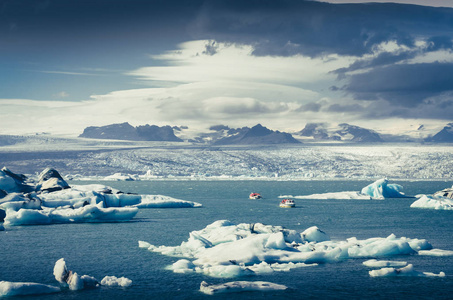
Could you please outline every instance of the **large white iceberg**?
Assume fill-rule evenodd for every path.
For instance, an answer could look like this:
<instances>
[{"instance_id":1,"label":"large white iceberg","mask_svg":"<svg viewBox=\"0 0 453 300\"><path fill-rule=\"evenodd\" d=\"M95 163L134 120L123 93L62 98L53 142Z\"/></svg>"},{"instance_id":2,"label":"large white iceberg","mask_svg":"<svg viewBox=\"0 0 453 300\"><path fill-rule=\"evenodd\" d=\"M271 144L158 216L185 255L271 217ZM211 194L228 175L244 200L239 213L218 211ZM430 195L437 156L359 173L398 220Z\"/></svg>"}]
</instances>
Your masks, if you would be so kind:
<instances>
[{"instance_id":1,"label":"large white iceberg","mask_svg":"<svg viewBox=\"0 0 453 300\"><path fill-rule=\"evenodd\" d=\"M288 288L284 285L282 285L269 282L259 281L237 281L224 283L222 284L210 285L204 281L200 285L200 291L206 294L212 295L220 293L230 293L246 291L267 291L284 290Z\"/></svg>"},{"instance_id":2,"label":"large white iceberg","mask_svg":"<svg viewBox=\"0 0 453 300\"><path fill-rule=\"evenodd\" d=\"M403 192L402 194L403 186L396 184L389 184L389 180L386 178L378 180L371 184L365 187L361 190L361 194L368 195L375 199L380 198L402 198L407 197Z\"/></svg>"},{"instance_id":3,"label":"large white iceberg","mask_svg":"<svg viewBox=\"0 0 453 300\"><path fill-rule=\"evenodd\" d=\"M43 224L66 223L99 222L116 222L127 221L133 218L137 214L139 209L135 207L114 207L104 208L102 202L96 205L87 205L79 208L67 207L47 208L43 207L42 209L24 209L22 208L17 211L9 208L6 212L6 216L4 222L5 225L38 225Z\"/></svg>"},{"instance_id":4,"label":"large white iceberg","mask_svg":"<svg viewBox=\"0 0 453 300\"><path fill-rule=\"evenodd\" d=\"M387 178L383 178L376 181L364 187L360 192L356 191L331 192L327 193L315 194L299 196L292 196L289 198L304 199L334 200L381 200L385 198L401 198L408 197L402 192L403 186L396 184L390 184ZM280 198L288 198L288 196L280 196Z\"/></svg>"},{"instance_id":5,"label":"large white iceberg","mask_svg":"<svg viewBox=\"0 0 453 300\"><path fill-rule=\"evenodd\" d=\"M233 277L245 275L268 273L276 271L285 271L295 267L302 267L308 264L323 263L331 263L351 258L369 258L384 257L396 255L415 254L419 251L432 249L431 244L423 239L398 238L392 234L385 238L373 238L362 240L351 238L344 241L332 241L328 239L328 235L320 231L317 227L313 227L301 233L278 226L264 225L260 223L249 224L243 223L237 225L225 220L213 222L202 230L190 232L188 240L183 242L178 246L155 246L143 241L139 241L139 247L166 255L184 258L169 266L174 272L183 273L196 272L215 277Z\"/></svg>"},{"instance_id":6,"label":"large white iceberg","mask_svg":"<svg viewBox=\"0 0 453 300\"><path fill-rule=\"evenodd\" d=\"M33 295L48 294L60 292L60 288L54 286L37 283L29 282L16 282L0 281L0 297L20 296L29 295Z\"/></svg>"},{"instance_id":7,"label":"large white iceberg","mask_svg":"<svg viewBox=\"0 0 453 300\"><path fill-rule=\"evenodd\" d=\"M103 202L105 207L116 207L135 206L141 208L155 208L178 207L201 207L202 205L196 202L182 200L160 195L149 195L127 194L108 186L97 184L91 184L89 185L73 185L70 189L61 190L50 193L43 193L38 196L42 201L42 205L48 207L55 207L69 205L96 204Z\"/></svg>"},{"instance_id":8,"label":"large white iceberg","mask_svg":"<svg viewBox=\"0 0 453 300\"><path fill-rule=\"evenodd\" d=\"M446 197L440 196L420 195L419 199L412 203L410 207L415 208L433 209L438 210L453 210L453 199L448 198Z\"/></svg>"},{"instance_id":9,"label":"large white iceberg","mask_svg":"<svg viewBox=\"0 0 453 300\"><path fill-rule=\"evenodd\" d=\"M344 192L335 192L327 193L315 194L300 196L281 196L278 198L287 198L306 199L310 199L329 200L333 199L338 200L370 200L374 199L371 196L362 194L360 192L352 191L346 191Z\"/></svg>"}]
</instances>

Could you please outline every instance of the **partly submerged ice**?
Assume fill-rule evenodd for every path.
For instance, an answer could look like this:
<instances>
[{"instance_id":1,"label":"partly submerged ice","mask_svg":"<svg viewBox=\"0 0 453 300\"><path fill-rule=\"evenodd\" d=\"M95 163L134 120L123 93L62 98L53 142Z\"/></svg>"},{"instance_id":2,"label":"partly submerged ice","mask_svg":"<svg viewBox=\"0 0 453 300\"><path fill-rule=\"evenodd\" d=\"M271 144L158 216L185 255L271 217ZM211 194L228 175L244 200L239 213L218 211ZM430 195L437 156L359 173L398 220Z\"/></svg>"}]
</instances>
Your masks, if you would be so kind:
<instances>
[{"instance_id":1,"label":"partly submerged ice","mask_svg":"<svg viewBox=\"0 0 453 300\"><path fill-rule=\"evenodd\" d=\"M124 207L116 208L114 207L104 208L102 202L96 205L87 205L79 208L67 207L47 208L43 207L42 209L20 209L17 211L10 209L7 210L7 214L4 221L5 225L35 225L44 224L67 223L101 222L116 222L127 221L133 218L137 214L139 209L135 207Z\"/></svg>"},{"instance_id":2,"label":"partly submerged ice","mask_svg":"<svg viewBox=\"0 0 453 300\"><path fill-rule=\"evenodd\" d=\"M74 291L89 288L95 288L102 285L107 286L118 286L125 287L129 286L133 283L130 279L123 277L118 278L114 276L105 276L101 282L100 282L95 278L91 276L85 275L80 276L75 272L68 270L64 258L61 258L55 263L53 273L60 286L59 287L55 286L31 282L16 282L0 281L0 297L49 294L61 292L62 289L69 289Z\"/></svg>"},{"instance_id":3,"label":"partly submerged ice","mask_svg":"<svg viewBox=\"0 0 453 300\"><path fill-rule=\"evenodd\" d=\"M363 240L359 240L353 237L343 241L331 241L327 235L316 227L312 227L301 233L278 226L265 225L258 223L251 224L245 223L236 224L223 220L214 222L201 230L190 232L188 240L183 242L178 246L155 246L143 241L139 241L139 247L148 249L150 251L181 258L168 268L178 273L198 272L213 277L234 277L246 275L270 273L277 271L287 271L293 268L322 263L332 263L351 258L374 258L400 255L415 254L422 250L432 250L431 244L423 239L398 238L392 234L385 238L376 237Z\"/></svg>"},{"instance_id":4,"label":"partly submerged ice","mask_svg":"<svg viewBox=\"0 0 453 300\"><path fill-rule=\"evenodd\" d=\"M0 297L5 297L25 295L35 295L48 294L60 292L60 288L55 286L47 285L38 283L28 282L16 282L0 281Z\"/></svg>"},{"instance_id":5,"label":"partly submerged ice","mask_svg":"<svg viewBox=\"0 0 453 300\"><path fill-rule=\"evenodd\" d=\"M130 286L133 282L129 279L124 277L117 278L116 276L105 276L100 282L95 278L91 276L85 275L80 276L75 272L68 270L64 258L60 258L55 264L53 272L55 279L59 282L62 287L67 288L71 290L79 290L89 288L93 288L97 287L101 285L106 286L117 286L126 287Z\"/></svg>"},{"instance_id":6,"label":"partly submerged ice","mask_svg":"<svg viewBox=\"0 0 453 300\"><path fill-rule=\"evenodd\" d=\"M282 285L269 282L259 281L239 281L229 282L221 284L210 285L204 281L200 285L200 291L206 294L211 295L222 293L230 293L246 291L269 291L284 290L288 288L284 285Z\"/></svg>"},{"instance_id":7,"label":"partly submerged ice","mask_svg":"<svg viewBox=\"0 0 453 300\"><path fill-rule=\"evenodd\" d=\"M368 267L378 268L389 267L403 267L407 265L407 262L403 261L393 261L383 260L369 259L371 260L364 261L363 264Z\"/></svg>"},{"instance_id":8,"label":"partly submerged ice","mask_svg":"<svg viewBox=\"0 0 453 300\"><path fill-rule=\"evenodd\" d=\"M412 203L410 207L415 208L433 209L438 210L453 210L453 199L448 198L446 197L440 196L420 195L419 199Z\"/></svg>"},{"instance_id":9,"label":"partly submerged ice","mask_svg":"<svg viewBox=\"0 0 453 300\"><path fill-rule=\"evenodd\" d=\"M294 196L291 198L302 199L316 199L329 200L333 199L338 200L381 200L385 198L401 198L408 197L402 192L403 186L396 184L390 184L388 178L384 178L376 181L375 182L364 187L360 192L356 191L330 192L330 193L315 194L300 196ZM281 198L288 197L286 196L280 196Z\"/></svg>"},{"instance_id":10,"label":"partly submerged ice","mask_svg":"<svg viewBox=\"0 0 453 300\"><path fill-rule=\"evenodd\" d=\"M420 272L415 270L412 264L410 264L405 267L401 268L394 268L392 267L369 271L369 275L372 277L381 277L404 276L427 277L445 277L445 273L441 272L438 274L433 273L429 272Z\"/></svg>"}]
</instances>

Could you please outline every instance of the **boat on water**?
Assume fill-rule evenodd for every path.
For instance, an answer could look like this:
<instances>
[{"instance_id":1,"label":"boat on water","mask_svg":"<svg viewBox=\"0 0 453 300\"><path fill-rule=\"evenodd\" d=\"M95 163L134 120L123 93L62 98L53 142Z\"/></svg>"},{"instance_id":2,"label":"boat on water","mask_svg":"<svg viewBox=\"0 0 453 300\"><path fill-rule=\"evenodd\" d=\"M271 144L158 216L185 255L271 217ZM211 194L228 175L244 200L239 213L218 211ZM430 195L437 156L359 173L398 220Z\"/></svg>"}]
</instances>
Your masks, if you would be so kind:
<instances>
[{"instance_id":1,"label":"boat on water","mask_svg":"<svg viewBox=\"0 0 453 300\"><path fill-rule=\"evenodd\" d=\"M252 192L249 196L249 198L254 200L259 199L263 198L262 197L259 193L254 193Z\"/></svg>"},{"instance_id":2,"label":"boat on water","mask_svg":"<svg viewBox=\"0 0 453 300\"><path fill-rule=\"evenodd\" d=\"M283 208L291 208L295 207L295 202L291 199L284 199L281 201L279 206Z\"/></svg>"}]
</instances>

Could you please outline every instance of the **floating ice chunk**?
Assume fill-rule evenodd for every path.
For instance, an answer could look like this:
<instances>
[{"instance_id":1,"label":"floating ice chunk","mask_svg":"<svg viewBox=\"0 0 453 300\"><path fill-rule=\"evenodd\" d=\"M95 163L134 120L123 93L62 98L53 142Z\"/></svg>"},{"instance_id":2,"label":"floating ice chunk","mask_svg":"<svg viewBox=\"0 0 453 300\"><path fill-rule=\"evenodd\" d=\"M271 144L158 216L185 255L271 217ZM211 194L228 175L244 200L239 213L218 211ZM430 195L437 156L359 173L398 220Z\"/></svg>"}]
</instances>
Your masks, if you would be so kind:
<instances>
[{"instance_id":1,"label":"floating ice chunk","mask_svg":"<svg viewBox=\"0 0 453 300\"><path fill-rule=\"evenodd\" d=\"M138 241L139 245L139 248L145 248L147 249L151 247L151 244L147 242L143 241Z\"/></svg>"},{"instance_id":2,"label":"floating ice chunk","mask_svg":"<svg viewBox=\"0 0 453 300\"><path fill-rule=\"evenodd\" d=\"M255 275L255 273L250 269L242 265L237 265L233 264L227 265L223 265L218 265L209 266L201 267L197 267L195 272L202 273L208 276L218 278L230 278L246 276Z\"/></svg>"},{"instance_id":3,"label":"floating ice chunk","mask_svg":"<svg viewBox=\"0 0 453 300\"><path fill-rule=\"evenodd\" d=\"M188 201L177 199L171 197L160 195L141 195L141 202L135 205L136 207L143 208L195 208L202 207L202 204L196 202Z\"/></svg>"},{"instance_id":4,"label":"floating ice chunk","mask_svg":"<svg viewBox=\"0 0 453 300\"><path fill-rule=\"evenodd\" d=\"M269 282L259 281L237 281L214 285L209 285L207 282L203 281L200 286L200 291L206 294L211 295L219 293L228 293L248 291L269 291L284 290L288 288L284 285L282 285Z\"/></svg>"},{"instance_id":5,"label":"floating ice chunk","mask_svg":"<svg viewBox=\"0 0 453 300\"><path fill-rule=\"evenodd\" d=\"M30 192L34 190L34 187L26 183L27 179L26 175L19 174L15 174L5 167L0 170L0 189L7 193L14 192Z\"/></svg>"},{"instance_id":6,"label":"floating ice chunk","mask_svg":"<svg viewBox=\"0 0 453 300\"><path fill-rule=\"evenodd\" d=\"M401 185L395 184L389 184L387 177L382 179L378 180L371 184L365 187L361 190L361 194L368 195L375 199L378 198L402 198L407 197L401 192L403 188Z\"/></svg>"},{"instance_id":7,"label":"floating ice chunk","mask_svg":"<svg viewBox=\"0 0 453 300\"><path fill-rule=\"evenodd\" d=\"M76 272L71 271L67 269L65 260L62 258L56 262L53 272L56 280L64 287L66 287L72 290L80 290L86 288L94 288L99 286L99 282L93 277L86 275L79 276Z\"/></svg>"},{"instance_id":8,"label":"floating ice chunk","mask_svg":"<svg viewBox=\"0 0 453 300\"><path fill-rule=\"evenodd\" d=\"M186 259L181 259L176 262L167 269L169 269L173 270L176 273L189 273L194 272L195 268L195 265L190 261Z\"/></svg>"},{"instance_id":9,"label":"floating ice chunk","mask_svg":"<svg viewBox=\"0 0 453 300\"><path fill-rule=\"evenodd\" d=\"M6 174L3 170L0 170L0 189L1 189L7 192L15 192L19 191L19 189L17 185L15 180L11 177Z\"/></svg>"},{"instance_id":10,"label":"floating ice chunk","mask_svg":"<svg viewBox=\"0 0 453 300\"><path fill-rule=\"evenodd\" d=\"M373 277L381 277L402 276L406 276L427 277L445 277L445 273L443 272L438 273L440 274L436 274L429 272L421 272L414 270L413 266L414 265L410 264L405 267L397 269L395 268L381 268L383 269L369 271L370 276Z\"/></svg>"},{"instance_id":11,"label":"floating ice chunk","mask_svg":"<svg viewBox=\"0 0 453 300\"><path fill-rule=\"evenodd\" d=\"M48 294L60 292L60 288L54 286L36 283L26 282L16 282L0 281L0 297L18 296L29 295L33 295Z\"/></svg>"},{"instance_id":12,"label":"floating ice chunk","mask_svg":"<svg viewBox=\"0 0 453 300\"><path fill-rule=\"evenodd\" d=\"M415 208L435 209L438 210L453 210L453 199L447 198L448 197L438 196L420 195L419 199L412 203L410 207Z\"/></svg>"},{"instance_id":13,"label":"floating ice chunk","mask_svg":"<svg viewBox=\"0 0 453 300\"><path fill-rule=\"evenodd\" d=\"M429 250L422 250L418 252L419 255L432 256L440 256L438 257L445 256L453 256L453 251L449 250L433 249Z\"/></svg>"},{"instance_id":14,"label":"floating ice chunk","mask_svg":"<svg viewBox=\"0 0 453 300\"><path fill-rule=\"evenodd\" d=\"M362 240L351 238L345 241L330 241L328 235L315 226L306 230L301 234L294 234L294 230L285 229L280 226L263 225L259 223L253 224L241 223L236 225L228 221L222 220L213 223L198 231L190 232L188 240L183 242L178 246L155 246L143 241L139 241L139 246L153 252L158 252L164 255L182 257L187 260L180 260L168 268L175 272L184 273L195 271L209 276L226 278L254 274L264 274L279 271L287 271L292 268L306 266L307 264L332 263L347 259L368 257L372 258L396 255L414 254L419 251L432 249L431 244L422 239L398 238L393 234L385 238L373 238ZM188 259L194 259L190 263Z\"/></svg>"},{"instance_id":15,"label":"floating ice chunk","mask_svg":"<svg viewBox=\"0 0 453 300\"><path fill-rule=\"evenodd\" d=\"M407 265L407 262L403 261L392 261L380 260L373 259L365 261L364 260L363 264L368 267L376 268L391 267L403 267Z\"/></svg>"},{"instance_id":16,"label":"floating ice chunk","mask_svg":"<svg viewBox=\"0 0 453 300\"><path fill-rule=\"evenodd\" d=\"M52 168L45 168L47 169L43 170L39 176L38 180L39 180L37 187L36 185L36 189L37 191L50 192L69 188L71 187L68 184L62 177L57 170L56 170Z\"/></svg>"},{"instance_id":17,"label":"floating ice chunk","mask_svg":"<svg viewBox=\"0 0 453 300\"><path fill-rule=\"evenodd\" d=\"M316 226L313 226L307 229L303 232L301 234L302 239L309 242L321 242L330 240L330 238L326 233L321 230Z\"/></svg>"},{"instance_id":18,"label":"floating ice chunk","mask_svg":"<svg viewBox=\"0 0 453 300\"><path fill-rule=\"evenodd\" d=\"M10 225L36 225L43 224L66 223L99 222L118 222L127 221L133 218L138 212L138 208L134 207L103 208L103 204L99 203L98 205L88 205L78 208L65 207L57 208L45 208L41 210L25 209L21 209L17 211L8 210L5 219L5 224Z\"/></svg>"},{"instance_id":19,"label":"floating ice chunk","mask_svg":"<svg viewBox=\"0 0 453 300\"><path fill-rule=\"evenodd\" d=\"M115 173L115 174L108 176L107 176L102 180L113 181L133 181L138 179L138 175L125 174L121 173Z\"/></svg>"},{"instance_id":20,"label":"floating ice chunk","mask_svg":"<svg viewBox=\"0 0 453 300\"><path fill-rule=\"evenodd\" d=\"M133 281L127 278L123 277L118 278L114 276L105 276L101 281L101 285L106 286L116 286L127 287L131 285Z\"/></svg>"},{"instance_id":21,"label":"floating ice chunk","mask_svg":"<svg viewBox=\"0 0 453 300\"><path fill-rule=\"evenodd\" d=\"M292 269L298 268L307 267L317 266L319 264L313 263L314 264L296 263L291 262L287 263L273 263L269 264L265 262L261 262L260 264L256 264L251 266L249 266L246 268L252 271L256 274L266 274L276 272L287 272L291 270Z\"/></svg>"},{"instance_id":22,"label":"floating ice chunk","mask_svg":"<svg viewBox=\"0 0 453 300\"><path fill-rule=\"evenodd\" d=\"M69 271L67 270L66 263L63 257L55 263L53 273L56 280L61 283L65 283L69 274Z\"/></svg>"},{"instance_id":23,"label":"floating ice chunk","mask_svg":"<svg viewBox=\"0 0 453 300\"><path fill-rule=\"evenodd\" d=\"M135 206L141 208L182 208L201 207L202 205L196 202L182 200L162 195L148 195L126 194L107 186L95 184L89 185L75 185L68 189L56 191L49 193L39 195L43 202L43 206L50 207L56 207L68 205L76 206L80 206L88 204L96 204L103 202L105 207L116 207Z\"/></svg>"},{"instance_id":24,"label":"floating ice chunk","mask_svg":"<svg viewBox=\"0 0 453 300\"><path fill-rule=\"evenodd\" d=\"M371 196L362 194L358 192L354 191L347 191L343 192L335 192L329 193L315 194L300 196L296 196L292 198L301 199L309 199L330 200L370 200L374 199Z\"/></svg>"},{"instance_id":25,"label":"floating ice chunk","mask_svg":"<svg viewBox=\"0 0 453 300\"><path fill-rule=\"evenodd\" d=\"M41 209L41 203L42 203L39 199L28 197L23 194L19 193L10 193L0 200L0 208L4 209L5 210L12 210L17 211L22 208L31 209Z\"/></svg>"}]
</instances>

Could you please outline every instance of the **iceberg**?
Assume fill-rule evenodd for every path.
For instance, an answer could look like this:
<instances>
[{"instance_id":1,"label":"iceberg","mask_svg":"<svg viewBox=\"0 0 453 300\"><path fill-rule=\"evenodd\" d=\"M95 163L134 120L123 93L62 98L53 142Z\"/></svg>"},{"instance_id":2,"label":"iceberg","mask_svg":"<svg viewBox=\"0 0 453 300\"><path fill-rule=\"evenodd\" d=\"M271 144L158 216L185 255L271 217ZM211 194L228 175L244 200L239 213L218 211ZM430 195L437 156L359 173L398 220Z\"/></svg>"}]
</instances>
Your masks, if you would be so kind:
<instances>
[{"instance_id":1,"label":"iceberg","mask_svg":"<svg viewBox=\"0 0 453 300\"><path fill-rule=\"evenodd\" d=\"M33 190L32 186L28 185L26 176L21 174L16 174L12 172L7 168L3 167L0 171L0 188L3 192L0 194L3 195L6 191L6 193L15 192L29 192Z\"/></svg>"},{"instance_id":2,"label":"iceberg","mask_svg":"<svg viewBox=\"0 0 453 300\"><path fill-rule=\"evenodd\" d=\"M131 285L132 281L129 279L124 277L118 278L114 276L105 276L100 284L94 277L86 275L81 276L74 272L67 269L65 260L62 258L55 263L53 272L55 279L59 282L60 287L30 282L16 282L0 281L0 297L49 294L61 292L62 289L69 289L74 291L89 288L95 288L101 285L110 286L117 286L126 287Z\"/></svg>"},{"instance_id":3,"label":"iceberg","mask_svg":"<svg viewBox=\"0 0 453 300\"><path fill-rule=\"evenodd\" d=\"M129 279L124 277L117 278L116 276L105 276L101 281L101 285L106 286L114 286L127 287L131 285L132 284L132 280Z\"/></svg>"},{"instance_id":4,"label":"iceberg","mask_svg":"<svg viewBox=\"0 0 453 300\"><path fill-rule=\"evenodd\" d=\"M54 286L36 283L28 282L16 282L0 281L0 297L20 296L29 295L35 295L48 294L60 292L60 288Z\"/></svg>"},{"instance_id":5,"label":"iceberg","mask_svg":"<svg viewBox=\"0 0 453 300\"><path fill-rule=\"evenodd\" d=\"M108 186L97 184L92 184L88 185L75 185L68 189L56 191L51 193L45 193L38 196L42 201L44 207L56 207L68 205L76 206L86 204L95 204L104 203L104 207L119 207L134 206L140 208L180 208L201 207L202 204L195 202L176 199L168 196L158 195L149 195L127 194Z\"/></svg>"},{"instance_id":6,"label":"iceberg","mask_svg":"<svg viewBox=\"0 0 453 300\"><path fill-rule=\"evenodd\" d=\"M356 191L351 191L335 192L316 194L290 197L292 198L301 199L308 199L331 200L382 200L385 198L407 198L408 196L401 192L403 188L401 185L395 184L389 184L388 178L384 178L376 181L371 184L364 187L360 192ZM279 198L286 198L289 196L279 196Z\"/></svg>"},{"instance_id":7,"label":"iceberg","mask_svg":"<svg viewBox=\"0 0 453 300\"><path fill-rule=\"evenodd\" d=\"M102 222L116 222L127 221L133 218L137 214L139 209L135 207L128 207L104 208L102 202L96 205L87 205L79 208L67 207L47 208L43 207L41 210L33 209L26 209L22 208L17 211L8 208L4 223L6 225L36 225L62 223Z\"/></svg>"},{"instance_id":8,"label":"iceberg","mask_svg":"<svg viewBox=\"0 0 453 300\"><path fill-rule=\"evenodd\" d=\"M36 187L36 190L40 191L51 192L64 189L70 188L70 187L67 182L63 179L59 172L52 168L46 168L46 169L42 171L38 178L39 181Z\"/></svg>"},{"instance_id":9,"label":"iceberg","mask_svg":"<svg viewBox=\"0 0 453 300\"><path fill-rule=\"evenodd\" d=\"M354 191L346 191L342 192L337 192L327 193L315 194L300 196L296 196L292 198L301 199L310 199L329 200L333 200L331 199L338 200L370 200L374 199L371 196L362 194L358 192ZM283 198L281 195L279 198Z\"/></svg>"},{"instance_id":10,"label":"iceberg","mask_svg":"<svg viewBox=\"0 0 453 300\"><path fill-rule=\"evenodd\" d=\"M259 281L237 281L224 283L222 284L210 285L204 281L200 285L200 291L206 294L211 295L222 293L230 293L246 291L269 291L284 290L288 288L284 285L282 285L269 282Z\"/></svg>"},{"instance_id":11,"label":"iceberg","mask_svg":"<svg viewBox=\"0 0 453 300\"><path fill-rule=\"evenodd\" d=\"M401 268L384 268L377 270L373 270L369 271L369 275L372 277L382 277L403 276L427 277L445 277L445 273L441 272L438 274L433 273L429 272L420 272L415 270L412 264L410 264L405 267Z\"/></svg>"},{"instance_id":12,"label":"iceberg","mask_svg":"<svg viewBox=\"0 0 453 300\"><path fill-rule=\"evenodd\" d=\"M420 195L419 199L412 203L410 207L415 208L433 209L438 210L453 210L453 199L447 198L448 197L438 196Z\"/></svg>"},{"instance_id":13,"label":"iceberg","mask_svg":"<svg viewBox=\"0 0 453 300\"><path fill-rule=\"evenodd\" d=\"M401 185L395 184L388 184L389 180L386 178L378 180L371 184L365 187L361 190L361 194L370 196L375 199L384 198L403 198L407 197L401 192L403 188Z\"/></svg>"},{"instance_id":14,"label":"iceberg","mask_svg":"<svg viewBox=\"0 0 453 300\"><path fill-rule=\"evenodd\" d=\"M117 278L116 276L105 276L100 283L93 277L86 275L81 276L74 272L67 269L66 263L64 258L60 258L55 264L53 272L55 278L62 286L71 290L79 290L87 288L94 288L100 285L109 286L117 286L126 287L130 286L133 282L129 279L124 277Z\"/></svg>"},{"instance_id":15,"label":"iceberg","mask_svg":"<svg viewBox=\"0 0 453 300\"><path fill-rule=\"evenodd\" d=\"M380 268L387 267L403 267L407 265L407 262L403 261L392 261L380 260L372 259L370 260L364 261L363 264L364 265L368 267L376 268L376 267ZM419 253L421 252L423 251L419 251Z\"/></svg>"},{"instance_id":16,"label":"iceberg","mask_svg":"<svg viewBox=\"0 0 453 300\"><path fill-rule=\"evenodd\" d=\"M207 226L202 230L190 232L188 241L184 241L178 246L156 246L143 241L139 241L139 247L165 255L182 258L168 268L177 273L189 273L193 272L202 273L208 276L226 278L283 271L287 271L294 268L323 263L333 263L352 258L374 258L401 255L415 254L422 250L432 250L432 245L424 239L412 239L404 237L398 238L392 234L385 238L372 238L364 240L359 240L353 237L343 241L331 241L328 235L315 226L309 228L301 233L278 226L265 225L260 223L249 224L245 223L235 224L226 220L219 220Z\"/></svg>"},{"instance_id":17,"label":"iceberg","mask_svg":"<svg viewBox=\"0 0 453 300\"><path fill-rule=\"evenodd\" d=\"M453 256L453 251L449 250L433 249L429 250L422 250L418 252L419 255L432 256L442 257L447 256Z\"/></svg>"}]
</instances>

